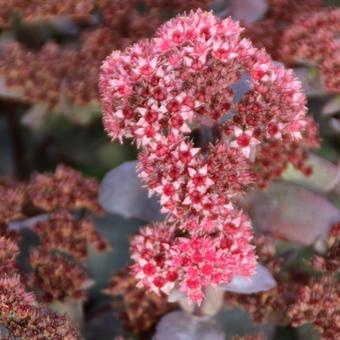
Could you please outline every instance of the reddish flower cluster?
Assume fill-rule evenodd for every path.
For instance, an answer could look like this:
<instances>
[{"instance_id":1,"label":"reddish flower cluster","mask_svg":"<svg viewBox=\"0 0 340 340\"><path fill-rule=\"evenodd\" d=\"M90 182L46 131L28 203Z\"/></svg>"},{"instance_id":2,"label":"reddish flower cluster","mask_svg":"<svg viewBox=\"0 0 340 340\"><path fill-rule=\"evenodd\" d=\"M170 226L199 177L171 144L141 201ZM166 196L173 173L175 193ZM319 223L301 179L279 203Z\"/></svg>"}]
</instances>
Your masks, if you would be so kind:
<instances>
[{"instance_id":1,"label":"reddish flower cluster","mask_svg":"<svg viewBox=\"0 0 340 340\"><path fill-rule=\"evenodd\" d=\"M42 301L49 303L56 301L63 301L67 298L82 300L86 299L86 291L92 283L92 280L89 280L85 269L76 262L71 260L63 254L47 250L43 247L38 247L31 250L30 255L29 262L33 270L32 276L30 275L28 284L32 289L36 289Z\"/></svg>"},{"instance_id":2,"label":"reddish flower cluster","mask_svg":"<svg viewBox=\"0 0 340 340\"><path fill-rule=\"evenodd\" d=\"M121 140L125 137L132 137L138 146L144 149L140 156L140 174L151 194L158 194L163 212L169 213L169 220L155 227L147 227L132 241L132 256L136 262L134 269L141 284L157 292L160 290L169 293L177 285L191 300L201 301L203 296L202 288L231 281L235 275L251 276L255 266L255 254L249 243L251 238L250 223L242 213L236 212L232 202L252 184L255 171L262 166L253 161L259 158L263 167L268 167L263 160L266 150L275 145L277 152L293 149L297 142L308 144L310 136L306 137L304 131L307 126L311 126L305 116L305 98L301 91L301 84L293 77L292 72L274 64L264 51L254 48L249 40L240 37L242 29L229 18L222 21L211 14L199 10L186 16L180 16L164 24L152 40L139 42L123 52L114 52L103 63L100 88L104 105L104 124L111 138ZM234 97L234 85L246 82L249 89L238 102ZM298 163L293 152L284 159L282 170L288 162ZM257 171L256 178L265 183L269 178L266 178L265 172ZM191 139L197 131L200 134L198 142Z\"/></svg>"},{"instance_id":3,"label":"reddish flower cluster","mask_svg":"<svg viewBox=\"0 0 340 340\"><path fill-rule=\"evenodd\" d=\"M10 335L2 334L3 328L0 329L0 335L1 339L12 339L16 338L37 340L44 338L46 339L65 340L78 340L82 338L74 325L66 316L61 316L37 303L32 293L27 293L20 279L19 275L15 275L9 276L5 274L0 276L0 325L8 331Z\"/></svg>"},{"instance_id":4,"label":"reddish flower cluster","mask_svg":"<svg viewBox=\"0 0 340 340\"><path fill-rule=\"evenodd\" d=\"M191 300L200 302L204 297L203 289L210 285L216 285L231 281L234 276L250 276L254 271L255 260L253 247L249 244L252 236L250 222L244 214L238 214L233 217L229 216L219 228L209 232L202 231L202 235L193 236L189 238L184 236L176 236L173 223L167 222L145 227L132 241L131 245L132 253L132 259L136 262L132 267L140 286L146 287L157 293L162 292L168 294L175 288L185 293Z\"/></svg>"},{"instance_id":5,"label":"reddish flower cluster","mask_svg":"<svg viewBox=\"0 0 340 340\"><path fill-rule=\"evenodd\" d=\"M334 92L340 92L340 44L337 38L340 31L340 9L324 9L313 13L307 17L303 17L295 23L290 26L284 33L280 45L280 55L283 61L290 63L306 62L318 66L324 78L325 85L328 90Z\"/></svg>"},{"instance_id":6,"label":"reddish flower cluster","mask_svg":"<svg viewBox=\"0 0 340 340\"><path fill-rule=\"evenodd\" d=\"M330 277L321 277L323 278L313 280L307 285L299 289L295 303L291 305L288 311L288 315L290 316L292 325L296 327L300 326L306 323L311 323L322 335L321 339L328 340L335 340L339 338L340 334L340 327L339 323L340 313L339 307L340 303L340 288L338 280Z\"/></svg>"},{"instance_id":7,"label":"reddish flower cluster","mask_svg":"<svg viewBox=\"0 0 340 340\"><path fill-rule=\"evenodd\" d=\"M17 271L16 264L16 259L19 253L19 250L17 244L12 240L0 234L0 271L2 274L7 273L7 274L14 273Z\"/></svg>"},{"instance_id":8,"label":"reddish flower cluster","mask_svg":"<svg viewBox=\"0 0 340 340\"><path fill-rule=\"evenodd\" d=\"M320 333L322 339L338 339L340 335L339 318L340 289L338 276L340 265L340 223L336 223L332 227L326 243L327 249L324 255L315 255L310 262L312 271L305 272L291 264L286 266L285 259L275 254L273 240L262 235L255 238L260 257L272 271L277 281L277 287L269 291L255 294L245 295L230 293L225 294L225 300L229 305L240 306L249 312L256 324L270 321L277 325L298 327L307 323L312 324ZM323 275L314 275L318 272Z\"/></svg>"},{"instance_id":9,"label":"reddish flower cluster","mask_svg":"<svg viewBox=\"0 0 340 340\"><path fill-rule=\"evenodd\" d=\"M64 166L59 166L54 173L34 174L29 183L19 183L5 179L0 182L1 205L0 212L0 266L8 275L16 270L13 258L19 252L13 240L19 236L14 231L10 231L8 227L11 223L18 225L28 223L40 238L40 245L31 249L29 260L32 270L27 276L26 281L28 287L38 292L42 300L49 303L55 300L63 300L67 298L85 299L86 290L92 281L88 277L82 262L87 259L89 245L99 252L109 250L110 246L95 229L91 219L75 218L79 210L88 209L99 213L101 209L97 201L98 184L95 180L83 177L79 172ZM28 217L30 222L20 221ZM7 251L14 251L11 256Z\"/></svg>"},{"instance_id":10,"label":"reddish flower cluster","mask_svg":"<svg viewBox=\"0 0 340 340\"><path fill-rule=\"evenodd\" d=\"M45 249L51 250L56 249L67 253L79 260L82 261L86 259L88 255L88 246L91 246L98 251L107 251L110 247L108 243L100 236L95 229L91 220L87 219L76 220L71 214L66 211L61 210L61 211L50 215L46 221L36 223L33 228L33 229L39 236L41 242Z\"/></svg>"},{"instance_id":11,"label":"reddish flower cluster","mask_svg":"<svg viewBox=\"0 0 340 340\"><path fill-rule=\"evenodd\" d=\"M339 81L340 75L339 70L340 66L339 43L337 38L340 30L339 24L340 20L340 11L336 9L323 8L320 0L299 1L293 0L271 0L269 3L270 7L268 12L264 19L251 25L247 30L247 35L260 46L264 46L275 59L282 61L289 65L295 65L303 63L311 65L317 66L321 73L327 90L334 92L340 92L340 85Z\"/></svg>"},{"instance_id":12,"label":"reddish flower cluster","mask_svg":"<svg viewBox=\"0 0 340 340\"><path fill-rule=\"evenodd\" d=\"M62 339L73 340L80 339L80 335L75 327L67 317L58 315L39 304L32 293L26 292L25 287L21 280L16 263L16 259L19 253L18 245L11 239L4 236L0 228L0 271L1 275L0 280L0 338L9 340L16 338L29 339L36 340L41 339L42 334L47 338L62 340ZM54 283L59 285L59 282Z\"/></svg>"},{"instance_id":13,"label":"reddish flower cluster","mask_svg":"<svg viewBox=\"0 0 340 340\"><path fill-rule=\"evenodd\" d=\"M11 181L0 180L0 224L29 217L38 213L45 212L52 212L61 209L68 209L72 210L83 209L87 209L99 214L102 210L97 200L98 188L98 183L93 179L82 176L80 172L65 166L59 165L54 173L34 174L28 183L22 183Z\"/></svg>"},{"instance_id":14,"label":"reddish flower cluster","mask_svg":"<svg viewBox=\"0 0 340 340\"><path fill-rule=\"evenodd\" d=\"M24 98L29 102L36 102L43 101L55 106L63 100L78 104L84 104L98 100L98 76L101 60L113 50L123 48L138 39L150 36L154 31L166 18L164 7L177 13L183 10L200 7L207 8L209 0L148 1L132 0L80 0L76 1L70 0L63 1L45 0L43 4L33 1L28 4L21 0L0 0L0 25L8 25L13 14L19 14L24 24L46 20L52 21L62 15L67 17L72 22L84 22L85 29L81 30L78 42L62 45L49 41L38 51L28 48L19 42L10 43L5 49L0 61L0 69L6 81L7 86L20 89Z\"/></svg>"},{"instance_id":15,"label":"reddish flower cluster","mask_svg":"<svg viewBox=\"0 0 340 340\"><path fill-rule=\"evenodd\" d=\"M6 0L0 1L0 27L9 26L12 20L19 12L25 21L28 22L50 19L49 18L57 16L69 15L73 17L81 17L89 15L94 9L95 4L93 0L84 0L77 2L70 0L63 1L62 3L57 0L46 0L42 3L38 1L7 0Z\"/></svg>"},{"instance_id":16,"label":"reddish flower cluster","mask_svg":"<svg viewBox=\"0 0 340 340\"><path fill-rule=\"evenodd\" d=\"M22 211L22 207L25 201L25 192L20 185L13 185L12 183L8 184L0 182L0 223L7 223L7 222L15 219L19 219L25 217Z\"/></svg>"},{"instance_id":17,"label":"reddish flower cluster","mask_svg":"<svg viewBox=\"0 0 340 340\"><path fill-rule=\"evenodd\" d=\"M49 303L56 301L56 300L63 301L67 298L82 300L86 299L86 291L92 284L92 280L89 279L84 266L81 262L86 260L88 256L88 247L93 246L98 252L106 251L110 249L109 245L96 231L91 221L87 219L77 219L65 210L61 210L49 216L48 220L36 223L33 228L40 238L40 246L33 248L30 253L29 263L33 270L29 277L29 281L28 285L33 289L38 290L43 301Z\"/></svg>"},{"instance_id":18,"label":"reddish flower cluster","mask_svg":"<svg viewBox=\"0 0 340 340\"><path fill-rule=\"evenodd\" d=\"M87 209L97 213L102 211L97 201L98 182L93 179L83 177L80 172L68 167L59 165L54 173L35 174L28 185L26 191L30 201L34 208L44 211L54 211L58 209Z\"/></svg>"}]
</instances>

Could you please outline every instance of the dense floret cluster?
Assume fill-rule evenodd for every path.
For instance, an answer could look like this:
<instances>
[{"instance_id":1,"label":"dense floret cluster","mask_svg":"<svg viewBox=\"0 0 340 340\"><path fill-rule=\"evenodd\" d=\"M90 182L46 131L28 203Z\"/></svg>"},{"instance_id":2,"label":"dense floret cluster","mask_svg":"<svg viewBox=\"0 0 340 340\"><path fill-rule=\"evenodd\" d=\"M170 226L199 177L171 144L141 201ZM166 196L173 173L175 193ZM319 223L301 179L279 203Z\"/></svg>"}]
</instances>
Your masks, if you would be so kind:
<instances>
[{"instance_id":1,"label":"dense floret cluster","mask_svg":"<svg viewBox=\"0 0 340 340\"><path fill-rule=\"evenodd\" d=\"M240 37L242 30L238 24L229 18L222 20L209 13L199 10L171 20L162 26L153 39L139 42L122 52L115 51L107 58L102 67L100 89L104 107L104 122L109 135L114 139L132 138L141 150L139 173L151 194L159 195L162 211L169 216L165 223L144 229L132 242L132 256L136 262L134 269L142 284L157 292L161 290L168 293L176 287L187 294L192 301L202 301L204 287L231 281L235 275L251 276L255 269L255 253L250 245L251 236L249 220L236 207L237 198L257 179L260 184L268 179L255 161L272 145L276 145L277 150L293 148L297 141L307 144L313 139L305 134L305 127L313 125L306 120L305 98L301 91L301 85L289 70L275 64L265 52L254 47L249 40ZM239 92L242 87L247 88L241 96Z\"/></svg>"}]
</instances>

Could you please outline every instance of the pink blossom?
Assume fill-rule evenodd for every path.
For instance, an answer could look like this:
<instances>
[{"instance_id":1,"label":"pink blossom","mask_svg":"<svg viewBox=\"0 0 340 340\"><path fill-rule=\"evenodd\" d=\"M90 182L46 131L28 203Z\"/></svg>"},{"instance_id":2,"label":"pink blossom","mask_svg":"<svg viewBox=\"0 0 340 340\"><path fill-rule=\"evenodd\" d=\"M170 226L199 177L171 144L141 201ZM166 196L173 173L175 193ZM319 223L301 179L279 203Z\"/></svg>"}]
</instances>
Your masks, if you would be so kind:
<instances>
[{"instance_id":1,"label":"pink blossom","mask_svg":"<svg viewBox=\"0 0 340 340\"><path fill-rule=\"evenodd\" d=\"M174 223L165 222L143 228L138 235L133 238L131 245L132 257L135 262L132 268L140 284L157 293L163 292L169 294L176 288L183 292L193 301L200 303L204 296L204 288L210 285L217 285L230 282L236 276L250 276L255 273L256 261L253 246L249 244L252 236L250 220L243 214L233 211L225 220L220 222L218 227L203 234L189 237L175 233Z\"/></svg>"},{"instance_id":2,"label":"pink blossom","mask_svg":"<svg viewBox=\"0 0 340 340\"><path fill-rule=\"evenodd\" d=\"M291 72L274 63L265 52L254 47L249 40L240 38L242 30L238 23L229 18L222 20L209 13L198 10L171 20L162 26L153 39L141 41L122 52L113 52L103 64L100 85L100 89L104 107L104 124L110 136L121 141L125 137L131 138L141 148L139 173L150 193L159 196L163 213L169 213L166 222L143 230L132 242L132 257L135 262L133 269L141 284L156 292L168 293L175 287L186 293L191 300L202 301L205 286L229 282L236 275L251 276L255 267L255 255L250 243L251 237L250 224L247 218L236 210L237 198L256 181L260 184L265 183L269 178L256 160L263 157L263 150L276 144L287 149L299 140L303 140L307 124L305 98L301 91L301 85ZM249 90L239 101L235 101L232 85L240 81L244 75L248 80ZM199 135L197 142L193 137L197 131Z\"/></svg>"}]
</instances>

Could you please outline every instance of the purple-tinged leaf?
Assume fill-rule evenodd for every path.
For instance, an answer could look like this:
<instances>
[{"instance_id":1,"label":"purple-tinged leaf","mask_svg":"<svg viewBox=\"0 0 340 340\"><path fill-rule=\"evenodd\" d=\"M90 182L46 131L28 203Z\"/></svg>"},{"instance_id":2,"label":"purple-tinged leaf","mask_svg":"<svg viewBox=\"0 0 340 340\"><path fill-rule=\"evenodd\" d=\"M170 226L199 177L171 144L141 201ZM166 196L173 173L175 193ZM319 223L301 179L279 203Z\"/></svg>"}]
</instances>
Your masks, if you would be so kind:
<instances>
[{"instance_id":1,"label":"purple-tinged leaf","mask_svg":"<svg viewBox=\"0 0 340 340\"><path fill-rule=\"evenodd\" d=\"M46 116L49 109L48 103L40 102L36 104L31 106L25 113L21 119L21 122L25 125L34 130L40 129L43 124L43 120Z\"/></svg>"},{"instance_id":2,"label":"purple-tinged leaf","mask_svg":"<svg viewBox=\"0 0 340 340\"><path fill-rule=\"evenodd\" d=\"M217 323L224 331L225 335L225 339L231 339L234 335L241 336L251 335L258 334L263 334L267 340L273 339L275 334L275 326L272 324L266 323L268 324L255 325L251 319L249 314L245 311L240 309L233 309L225 308L217 315L216 319Z\"/></svg>"},{"instance_id":3,"label":"purple-tinged leaf","mask_svg":"<svg viewBox=\"0 0 340 340\"><path fill-rule=\"evenodd\" d=\"M224 340L225 338L224 334L215 323L215 322L206 317L201 317L188 314L182 311L176 311L168 314L163 317L158 324L154 338L156 340Z\"/></svg>"},{"instance_id":4,"label":"purple-tinged leaf","mask_svg":"<svg viewBox=\"0 0 340 340\"><path fill-rule=\"evenodd\" d=\"M168 302L170 303L174 303L178 301L186 298L186 295L182 292L180 291L176 288L174 288L171 292L168 297Z\"/></svg>"},{"instance_id":5,"label":"purple-tinged leaf","mask_svg":"<svg viewBox=\"0 0 340 340\"><path fill-rule=\"evenodd\" d=\"M256 273L251 277L247 278L240 276L235 277L229 284L224 284L219 287L225 291L243 294L249 294L261 292L269 290L276 287L276 282L269 270L261 264L257 265Z\"/></svg>"},{"instance_id":6,"label":"purple-tinged leaf","mask_svg":"<svg viewBox=\"0 0 340 340\"><path fill-rule=\"evenodd\" d=\"M11 88L7 87L6 83L4 78L0 78L0 97L2 100L11 101L24 101L22 91L19 90L21 89L15 88Z\"/></svg>"},{"instance_id":7,"label":"purple-tinged leaf","mask_svg":"<svg viewBox=\"0 0 340 340\"><path fill-rule=\"evenodd\" d=\"M331 116L336 113L340 112L340 95L339 95L337 96L336 96L327 102L323 107L321 111L321 113L325 116Z\"/></svg>"},{"instance_id":8,"label":"purple-tinged leaf","mask_svg":"<svg viewBox=\"0 0 340 340\"><path fill-rule=\"evenodd\" d=\"M248 25L261 18L266 12L268 8L267 0L229 0L230 8L230 13L233 18L240 21L245 24Z\"/></svg>"},{"instance_id":9,"label":"purple-tinged leaf","mask_svg":"<svg viewBox=\"0 0 340 340\"><path fill-rule=\"evenodd\" d=\"M107 212L120 215L127 218L138 218L145 221L162 220L163 216L161 215L159 203L155 197L149 198L148 195L147 189L142 187L140 180L137 175L136 171L137 161L129 161L131 162L126 162L107 173L104 178L100 186L99 195L99 202L101 205Z\"/></svg>"},{"instance_id":10,"label":"purple-tinged leaf","mask_svg":"<svg viewBox=\"0 0 340 340\"><path fill-rule=\"evenodd\" d=\"M280 181L272 183L266 190L252 192L245 197L242 202L243 207L251 217L254 227L261 231L268 232L278 238L306 245L312 244L319 239L324 239L327 235L332 224L340 220L340 211L325 198L321 195L296 185L296 184Z\"/></svg>"},{"instance_id":11,"label":"purple-tinged leaf","mask_svg":"<svg viewBox=\"0 0 340 340\"><path fill-rule=\"evenodd\" d=\"M331 127L337 132L340 132L340 119L334 118L332 118L330 122Z\"/></svg>"},{"instance_id":12,"label":"purple-tinged leaf","mask_svg":"<svg viewBox=\"0 0 340 340\"><path fill-rule=\"evenodd\" d=\"M306 187L321 193L325 193L333 191L340 193L340 167L325 159L315 154L311 153L309 155L308 162L311 166L313 168L313 172L311 176L306 176L292 166L290 165L287 169L282 176L283 180L300 184Z\"/></svg>"},{"instance_id":13,"label":"purple-tinged leaf","mask_svg":"<svg viewBox=\"0 0 340 340\"><path fill-rule=\"evenodd\" d=\"M298 68L294 68L294 74L298 77L301 82L303 86L304 93L308 96L314 97L319 96L323 96L327 94L327 92L319 76L315 75L316 74L313 75L308 68L304 67L300 67Z\"/></svg>"},{"instance_id":14,"label":"purple-tinged leaf","mask_svg":"<svg viewBox=\"0 0 340 340\"><path fill-rule=\"evenodd\" d=\"M13 221L9 223L9 229L12 230L20 230L28 228L29 229L33 227L36 223L41 222L48 220L49 216L49 214L42 214L40 215L39 215L32 217L26 219Z\"/></svg>"}]
</instances>

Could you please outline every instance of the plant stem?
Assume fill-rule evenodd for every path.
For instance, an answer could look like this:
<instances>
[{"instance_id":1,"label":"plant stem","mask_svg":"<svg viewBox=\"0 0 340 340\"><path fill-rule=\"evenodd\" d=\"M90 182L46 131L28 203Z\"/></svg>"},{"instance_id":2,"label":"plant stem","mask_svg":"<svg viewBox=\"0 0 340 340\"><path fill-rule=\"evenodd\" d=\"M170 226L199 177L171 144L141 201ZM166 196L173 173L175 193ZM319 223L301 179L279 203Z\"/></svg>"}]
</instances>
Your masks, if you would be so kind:
<instances>
[{"instance_id":1,"label":"plant stem","mask_svg":"<svg viewBox=\"0 0 340 340\"><path fill-rule=\"evenodd\" d=\"M21 179L25 179L28 173L24 155L25 155L24 144L21 135L20 127L20 123L17 111L17 104L14 102L6 102L5 105L6 117L10 136L11 140L13 157L15 164L15 174L17 178Z\"/></svg>"}]
</instances>

